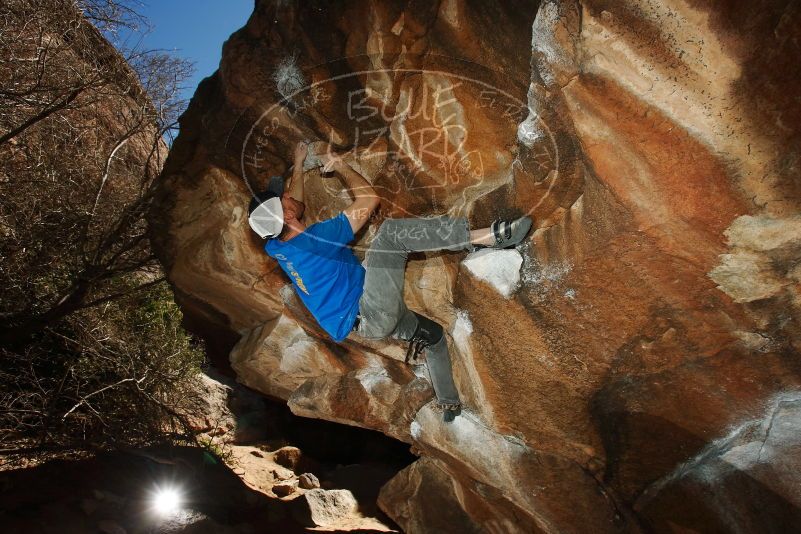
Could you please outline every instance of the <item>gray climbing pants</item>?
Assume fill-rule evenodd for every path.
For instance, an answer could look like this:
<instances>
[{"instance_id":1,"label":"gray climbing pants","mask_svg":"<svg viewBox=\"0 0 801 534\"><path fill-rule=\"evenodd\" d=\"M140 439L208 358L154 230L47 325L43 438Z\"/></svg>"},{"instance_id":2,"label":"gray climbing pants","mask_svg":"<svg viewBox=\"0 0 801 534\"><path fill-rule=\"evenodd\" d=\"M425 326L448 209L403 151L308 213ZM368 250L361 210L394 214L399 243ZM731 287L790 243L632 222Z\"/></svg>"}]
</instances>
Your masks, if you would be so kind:
<instances>
[{"instance_id":1,"label":"gray climbing pants","mask_svg":"<svg viewBox=\"0 0 801 534\"><path fill-rule=\"evenodd\" d=\"M366 254L363 264L366 270L363 295L360 300L360 321L356 333L371 340L390 337L407 341L412 338L418 323L417 317L406 307L403 299L404 275L408 254L414 252L474 250L470 242L468 221L463 218L436 217L416 219L386 219L378 230ZM439 404L456 404L461 402L454 382L446 338L444 334L440 341L426 349L426 360L430 377Z\"/></svg>"}]
</instances>

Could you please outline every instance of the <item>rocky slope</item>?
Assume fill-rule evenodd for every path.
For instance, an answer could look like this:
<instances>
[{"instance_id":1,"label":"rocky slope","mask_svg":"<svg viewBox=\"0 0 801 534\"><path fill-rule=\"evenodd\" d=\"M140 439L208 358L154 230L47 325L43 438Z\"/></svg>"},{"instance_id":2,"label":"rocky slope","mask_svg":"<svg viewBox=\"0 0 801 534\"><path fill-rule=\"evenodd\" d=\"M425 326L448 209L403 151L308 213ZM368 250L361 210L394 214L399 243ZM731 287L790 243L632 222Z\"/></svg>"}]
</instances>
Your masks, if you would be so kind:
<instances>
[{"instance_id":1,"label":"rocky slope","mask_svg":"<svg viewBox=\"0 0 801 534\"><path fill-rule=\"evenodd\" d=\"M801 389L799 310L801 231L799 167L801 132L800 5L769 0L748 3L626 0L363 2L257 2L252 19L225 44L220 71L199 86L162 176L160 203L151 216L153 240L195 328L226 352L240 382L286 402L297 414L375 429L412 444L421 458L383 487L381 507L408 532L579 532L715 530L747 532L754 524L773 532L799 517L797 480L774 474L798 470L797 398ZM295 141L329 139L371 180L383 197L380 215L354 247L360 255L383 217L460 214L479 227L502 215L533 213L537 229L522 249L466 258L463 253L414 256L407 270L407 303L446 325L466 410L453 424L444 425L429 403L432 394L424 369L403 364L403 346L351 337L339 346L330 342L315 325L246 224L248 190L262 188L270 175L285 172ZM348 203L339 183L306 173L308 220L328 217Z\"/></svg>"}]
</instances>

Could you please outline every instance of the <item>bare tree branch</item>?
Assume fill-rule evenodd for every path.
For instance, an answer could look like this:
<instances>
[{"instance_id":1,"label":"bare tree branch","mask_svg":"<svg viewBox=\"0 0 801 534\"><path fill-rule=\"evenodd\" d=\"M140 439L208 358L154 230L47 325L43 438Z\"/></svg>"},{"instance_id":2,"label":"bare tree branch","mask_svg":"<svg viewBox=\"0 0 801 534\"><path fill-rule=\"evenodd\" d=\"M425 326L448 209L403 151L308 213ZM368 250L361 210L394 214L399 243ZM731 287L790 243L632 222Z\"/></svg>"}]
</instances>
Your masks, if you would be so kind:
<instances>
[{"instance_id":1,"label":"bare tree branch","mask_svg":"<svg viewBox=\"0 0 801 534\"><path fill-rule=\"evenodd\" d=\"M0 152L0 315L0 454L59 454L68 451L139 445L161 440L191 439L188 423L180 414L193 395L191 385L203 354L180 328L181 317L149 245L144 217L153 199L153 180L158 176L168 148L165 142L185 104L180 98L180 85L192 69L187 63L160 51L128 48L121 37L114 49L101 35L115 39L134 27L147 27L128 0L2 0L0 8ZM98 27L86 23L81 9Z\"/></svg>"},{"instance_id":2,"label":"bare tree branch","mask_svg":"<svg viewBox=\"0 0 801 534\"><path fill-rule=\"evenodd\" d=\"M14 129L0 137L0 144L6 143L21 134L34 125L46 119L55 113L65 108L75 100L87 87L82 87L72 91L65 97L55 101Z\"/></svg>"},{"instance_id":3,"label":"bare tree branch","mask_svg":"<svg viewBox=\"0 0 801 534\"><path fill-rule=\"evenodd\" d=\"M101 388L100 389L86 395L76 404L65 413L62 417L62 419L65 419L77 409L83 405L88 405L87 399L108 390L128 382L134 382L139 380L133 378L125 378L114 383Z\"/></svg>"}]
</instances>

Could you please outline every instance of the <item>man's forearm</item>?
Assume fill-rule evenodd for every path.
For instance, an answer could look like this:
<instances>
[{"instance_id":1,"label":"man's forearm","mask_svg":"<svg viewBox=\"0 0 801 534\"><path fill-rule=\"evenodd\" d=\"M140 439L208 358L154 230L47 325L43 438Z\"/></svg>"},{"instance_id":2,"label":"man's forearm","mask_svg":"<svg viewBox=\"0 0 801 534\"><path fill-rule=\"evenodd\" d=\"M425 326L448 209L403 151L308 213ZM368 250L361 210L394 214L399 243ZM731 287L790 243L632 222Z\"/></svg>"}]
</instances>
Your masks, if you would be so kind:
<instances>
[{"instance_id":1,"label":"man's forearm","mask_svg":"<svg viewBox=\"0 0 801 534\"><path fill-rule=\"evenodd\" d=\"M354 197L354 201L343 212L348 219L354 235L366 224L367 224L372 213L379 205L380 199L370 183L359 173L339 158L334 165L333 169L339 173L348 190Z\"/></svg>"},{"instance_id":2,"label":"man's forearm","mask_svg":"<svg viewBox=\"0 0 801 534\"><path fill-rule=\"evenodd\" d=\"M292 176L290 180L288 191L289 195L300 202L304 202L304 188L303 165L302 160L300 163L296 162L294 166Z\"/></svg>"},{"instance_id":3,"label":"man's forearm","mask_svg":"<svg viewBox=\"0 0 801 534\"><path fill-rule=\"evenodd\" d=\"M347 188L355 198L365 198L363 197L377 198L377 195L371 184L359 173L341 159L335 169L340 175Z\"/></svg>"}]
</instances>

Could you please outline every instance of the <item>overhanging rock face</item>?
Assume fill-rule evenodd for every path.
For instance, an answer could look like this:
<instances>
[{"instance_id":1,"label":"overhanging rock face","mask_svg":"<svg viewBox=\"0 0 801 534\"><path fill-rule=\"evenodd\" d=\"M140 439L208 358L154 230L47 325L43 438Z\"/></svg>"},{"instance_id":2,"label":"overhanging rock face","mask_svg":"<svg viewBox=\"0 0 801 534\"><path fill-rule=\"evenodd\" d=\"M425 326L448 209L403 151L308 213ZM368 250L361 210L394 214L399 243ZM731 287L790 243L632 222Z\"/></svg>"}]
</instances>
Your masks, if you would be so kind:
<instances>
[{"instance_id":1,"label":"overhanging rock face","mask_svg":"<svg viewBox=\"0 0 801 534\"><path fill-rule=\"evenodd\" d=\"M226 42L220 70L199 86L165 168L157 207L151 216L154 243L188 315L242 336L229 357L241 383L288 401L296 413L379 430L414 445L423 457L384 488L380 504L405 530L469 532L589 532L737 529L740 524L778 530L799 501L798 483L769 473L801 468L788 430L799 417L793 400L801 393L799 289L801 285L801 105L801 10L795 2L701 3L628 1L472 2L455 0L436 2L258 2L249 23ZM325 339L246 223L249 189L264 187L270 175L285 173L296 141L321 138L341 147L382 196L381 213L354 245L360 256L383 217L465 215L476 228L498 217L530 213L537 229L515 257L467 262L457 253L412 256L406 275L406 301L412 309L438 320L448 332L457 383L467 406L463 416L446 426L428 403L432 394L424 368L403 364L404 346L351 337L339 346ZM339 182L313 171L306 173L308 221L330 217L348 204ZM735 434L741 428L758 429L767 412L782 424L757 435ZM710 492L699 474L717 472Z\"/></svg>"}]
</instances>

